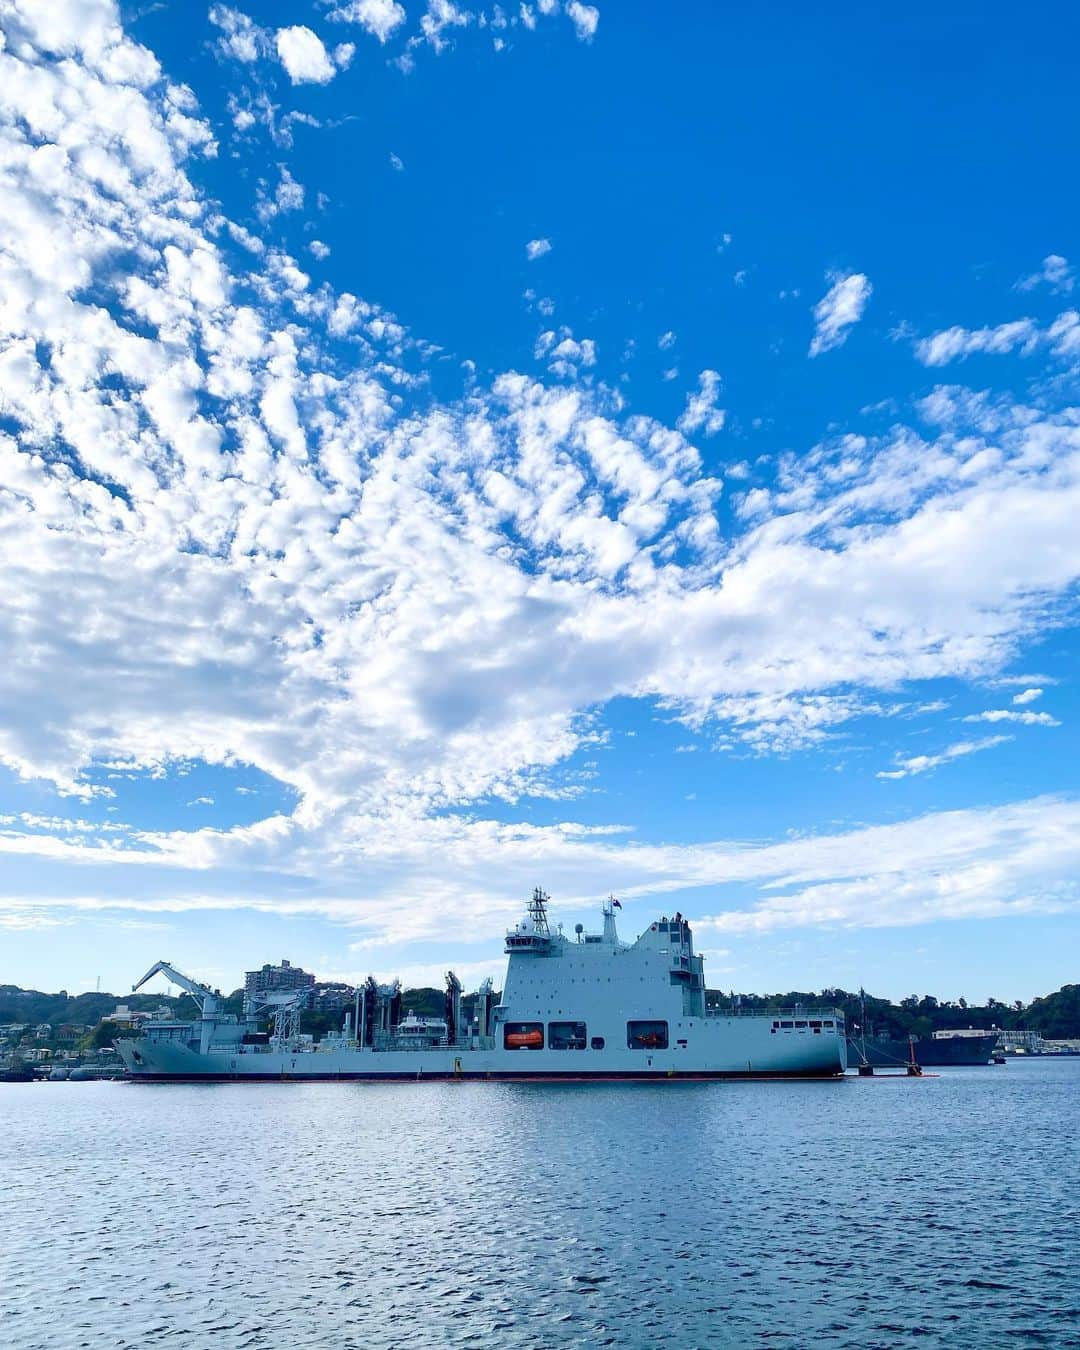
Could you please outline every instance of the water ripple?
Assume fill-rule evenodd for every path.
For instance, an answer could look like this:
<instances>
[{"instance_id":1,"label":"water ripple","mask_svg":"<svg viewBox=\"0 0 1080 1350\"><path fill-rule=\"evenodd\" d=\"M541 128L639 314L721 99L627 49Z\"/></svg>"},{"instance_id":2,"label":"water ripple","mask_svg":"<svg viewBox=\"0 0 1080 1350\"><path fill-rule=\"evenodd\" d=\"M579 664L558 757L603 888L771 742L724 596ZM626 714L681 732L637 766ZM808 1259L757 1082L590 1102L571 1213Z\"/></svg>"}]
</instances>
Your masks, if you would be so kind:
<instances>
[{"instance_id":1,"label":"water ripple","mask_svg":"<svg viewBox=\"0 0 1080 1350\"><path fill-rule=\"evenodd\" d=\"M1067 1266L1078 1219L1075 1113L1080 1062L1057 1061L948 1072L936 1079L810 1084L549 1085L499 1084L125 1085L102 1083L0 1086L0 1319L5 1343L22 1350L166 1346L255 1350L301 1347L523 1347L624 1346L838 1348L1061 1346L1077 1344L1079 1309Z\"/></svg>"}]
</instances>

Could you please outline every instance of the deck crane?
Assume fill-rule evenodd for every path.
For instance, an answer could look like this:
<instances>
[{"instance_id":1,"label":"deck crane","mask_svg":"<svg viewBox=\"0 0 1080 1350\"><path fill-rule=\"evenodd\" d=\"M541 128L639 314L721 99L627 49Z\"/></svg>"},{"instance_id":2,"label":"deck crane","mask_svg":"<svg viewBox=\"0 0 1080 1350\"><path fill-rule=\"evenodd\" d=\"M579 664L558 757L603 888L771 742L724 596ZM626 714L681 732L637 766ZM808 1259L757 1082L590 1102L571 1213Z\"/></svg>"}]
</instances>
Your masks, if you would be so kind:
<instances>
[{"instance_id":1,"label":"deck crane","mask_svg":"<svg viewBox=\"0 0 1080 1350\"><path fill-rule=\"evenodd\" d=\"M219 1010L222 994L188 977L165 960L159 960L151 968L132 988L132 993L136 993L158 973L164 974L169 981L184 990L199 1004L201 1012L200 1040L204 1054L212 1038L212 1031L215 1024L225 1019Z\"/></svg>"},{"instance_id":2,"label":"deck crane","mask_svg":"<svg viewBox=\"0 0 1080 1350\"><path fill-rule=\"evenodd\" d=\"M217 1003L221 996L219 991L213 991L207 986L195 981L178 970L170 963L164 960L159 960L151 968L132 988L132 994L136 993L158 973L165 974L170 983L177 985L199 1002L204 1014L217 1012Z\"/></svg>"},{"instance_id":3,"label":"deck crane","mask_svg":"<svg viewBox=\"0 0 1080 1350\"><path fill-rule=\"evenodd\" d=\"M213 1028L220 1023L235 1022L235 1017L220 1010L222 999L221 990L213 990L187 976L167 961L159 960L131 989L134 994L158 973L164 974L170 982L177 985L196 1000L201 1009L200 1040L204 1043L203 1054L213 1037ZM274 1028L273 1038L279 1049L294 1043L299 1035L300 1018L305 991L271 991L251 999L245 1009L245 1018L252 1018L257 1014L271 1017Z\"/></svg>"}]
</instances>

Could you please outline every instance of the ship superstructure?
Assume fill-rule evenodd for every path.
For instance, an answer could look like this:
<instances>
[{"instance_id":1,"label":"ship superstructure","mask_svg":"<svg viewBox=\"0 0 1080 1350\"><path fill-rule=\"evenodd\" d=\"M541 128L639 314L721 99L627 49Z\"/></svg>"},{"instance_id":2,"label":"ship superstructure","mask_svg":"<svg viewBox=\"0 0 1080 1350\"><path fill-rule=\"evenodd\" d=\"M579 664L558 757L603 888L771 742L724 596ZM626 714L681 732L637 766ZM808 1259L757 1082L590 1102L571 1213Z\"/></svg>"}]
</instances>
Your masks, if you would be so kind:
<instances>
[{"instance_id":1,"label":"ship superstructure","mask_svg":"<svg viewBox=\"0 0 1080 1350\"><path fill-rule=\"evenodd\" d=\"M192 994L203 1010L200 1018L146 1023L139 1036L116 1044L134 1079L299 1080L324 1079L636 1079L836 1076L847 1066L843 1014L833 1009L753 1012L707 1008L703 957L695 954L691 926L681 914L656 920L632 943L618 939L614 897L603 904L603 930L593 934L577 924L572 937L550 927L547 896L537 888L521 921L506 933L507 974L498 1003L488 980L475 995L471 1017L463 1016L462 986L452 972L448 974L445 1018L401 1016L401 986L381 986L370 980L356 994L355 1006L345 1016L343 1029L316 1044L299 1035L298 999L284 994L241 1017L221 1011L221 995L187 978L166 962L157 962L136 988L161 971ZM273 1020L270 1033L258 1014Z\"/></svg>"}]
</instances>

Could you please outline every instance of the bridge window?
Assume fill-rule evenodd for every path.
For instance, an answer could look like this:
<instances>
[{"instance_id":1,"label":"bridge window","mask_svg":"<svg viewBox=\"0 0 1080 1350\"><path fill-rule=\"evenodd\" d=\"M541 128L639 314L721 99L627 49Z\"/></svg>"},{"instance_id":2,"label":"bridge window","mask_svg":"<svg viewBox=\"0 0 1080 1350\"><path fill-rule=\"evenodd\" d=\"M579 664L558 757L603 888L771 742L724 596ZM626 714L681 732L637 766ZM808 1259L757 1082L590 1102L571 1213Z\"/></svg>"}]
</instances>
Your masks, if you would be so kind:
<instances>
[{"instance_id":1,"label":"bridge window","mask_svg":"<svg viewBox=\"0 0 1080 1350\"><path fill-rule=\"evenodd\" d=\"M627 1022L627 1044L629 1048L655 1050L668 1048L668 1025L667 1021L640 1020Z\"/></svg>"},{"instance_id":2,"label":"bridge window","mask_svg":"<svg viewBox=\"0 0 1080 1350\"><path fill-rule=\"evenodd\" d=\"M586 1024L582 1022L549 1022L548 1027L548 1047L553 1050L585 1050L587 1042Z\"/></svg>"}]
</instances>

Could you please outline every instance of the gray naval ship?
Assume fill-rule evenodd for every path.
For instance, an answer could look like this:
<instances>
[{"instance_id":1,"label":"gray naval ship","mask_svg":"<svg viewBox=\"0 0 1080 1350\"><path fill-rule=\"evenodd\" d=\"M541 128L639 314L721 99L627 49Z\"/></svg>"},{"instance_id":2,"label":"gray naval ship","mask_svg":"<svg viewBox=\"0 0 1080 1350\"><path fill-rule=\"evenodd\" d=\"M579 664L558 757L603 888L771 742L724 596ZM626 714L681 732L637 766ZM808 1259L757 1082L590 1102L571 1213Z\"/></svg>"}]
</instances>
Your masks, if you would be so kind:
<instances>
[{"instance_id":1,"label":"gray naval ship","mask_svg":"<svg viewBox=\"0 0 1080 1350\"><path fill-rule=\"evenodd\" d=\"M499 1001L487 980L474 998L470 1017L463 1016L462 985L449 973L445 1018L401 1016L400 987L367 983L344 1018L343 1029L316 1042L299 1035L299 1003L295 994L246 1009L242 1017L222 1011L222 996L159 960L134 988L135 992L159 971L192 995L202 1008L199 1019L146 1022L137 1037L120 1039L115 1046L135 1081L510 1079L527 1080L633 1080L835 1077L847 1068L844 1017L835 1010L764 1013L707 1009L703 957L695 955L690 925L680 914L656 920L632 943L618 939L614 897L604 903L602 932L586 932L579 923L572 937L548 925L547 896L537 888L522 920L506 933L507 975Z\"/></svg>"}]
</instances>

